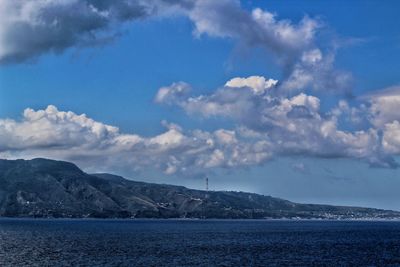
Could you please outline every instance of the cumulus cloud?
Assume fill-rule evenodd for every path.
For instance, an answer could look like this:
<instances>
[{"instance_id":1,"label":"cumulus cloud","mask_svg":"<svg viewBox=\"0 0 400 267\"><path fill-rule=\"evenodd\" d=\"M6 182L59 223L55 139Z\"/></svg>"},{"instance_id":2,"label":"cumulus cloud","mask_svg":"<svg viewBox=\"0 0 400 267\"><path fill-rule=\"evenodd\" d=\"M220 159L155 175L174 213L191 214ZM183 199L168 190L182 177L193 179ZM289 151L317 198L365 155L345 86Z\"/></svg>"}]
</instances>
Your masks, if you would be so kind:
<instances>
[{"instance_id":1,"label":"cumulus cloud","mask_svg":"<svg viewBox=\"0 0 400 267\"><path fill-rule=\"evenodd\" d=\"M343 130L340 126L339 118L345 112L353 114L355 119L356 115L360 115L358 109L350 108L346 101L340 101L338 107L326 112L321 111L321 102L318 97L302 93L289 97L274 94L269 90L262 91L254 89L254 83L248 83L254 78L234 78L218 89L213 93L206 95L192 96L188 93L183 97L170 97L176 102L166 101L169 105L174 104L179 106L187 113L193 115L199 115L205 118L214 117L230 120L235 123L240 134L254 140L262 140L272 144L273 155L304 155L320 157L345 157L365 160L372 165L391 167L395 165L391 156L394 149L390 151L384 143L390 136L388 130L382 141L382 131L373 125L356 131ZM363 115L367 117L374 114L373 108ZM238 86L229 86L233 80ZM257 78L256 80L268 81L268 79ZM389 143L394 145L394 139ZM394 129L387 126L387 129ZM246 86L241 86L246 82Z\"/></svg>"},{"instance_id":2,"label":"cumulus cloud","mask_svg":"<svg viewBox=\"0 0 400 267\"><path fill-rule=\"evenodd\" d=\"M400 154L400 125L399 121L395 120L395 121L385 124L384 132L383 137L383 147L387 152L395 154Z\"/></svg>"},{"instance_id":3,"label":"cumulus cloud","mask_svg":"<svg viewBox=\"0 0 400 267\"><path fill-rule=\"evenodd\" d=\"M392 86L360 97L360 100L365 102L359 108L355 108L359 113L363 113L366 118L370 123L372 125L382 133L382 152L388 154L400 154L400 129L399 125L400 121L400 114L396 111L400 105L400 86Z\"/></svg>"},{"instance_id":4,"label":"cumulus cloud","mask_svg":"<svg viewBox=\"0 0 400 267\"><path fill-rule=\"evenodd\" d=\"M316 116L320 106L320 101L317 97L311 96L301 93L291 98L287 98L280 96L274 96L267 89L274 88L278 81L271 79L267 79L263 77L252 76L247 78L234 78L229 81L223 86L219 88L213 93L208 95L190 96L189 90L185 90L184 96L180 91L176 89L177 84L173 83L172 85L160 88L156 96L156 100L160 100L160 95L168 95L164 101L157 102L170 105L174 104L180 106L189 114L199 114L205 117L220 116L232 118L247 126L255 119L256 125L260 125L260 121L264 121L263 125L273 121L278 124L281 118L280 114L285 115L291 111L291 116ZM185 84L186 89L191 86Z\"/></svg>"},{"instance_id":5,"label":"cumulus cloud","mask_svg":"<svg viewBox=\"0 0 400 267\"><path fill-rule=\"evenodd\" d=\"M266 80L264 77L260 76L252 76L245 78L237 77L232 79L227 82L226 82L225 86L230 87L235 87L239 88L246 87L250 88L256 94L261 94L265 92L265 90L271 89L271 88L275 87L278 81L279 80L270 79Z\"/></svg>"},{"instance_id":6,"label":"cumulus cloud","mask_svg":"<svg viewBox=\"0 0 400 267\"><path fill-rule=\"evenodd\" d=\"M324 55L322 53L318 48L304 51L298 61L295 62L291 67L286 78L282 82L281 86L282 90L289 91L297 90L307 88L311 88L317 90L335 91L347 94L351 93L352 76L350 73L335 69L334 65L335 55L333 52L329 52Z\"/></svg>"},{"instance_id":7,"label":"cumulus cloud","mask_svg":"<svg viewBox=\"0 0 400 267\"><path fill-rule=\"evenodd\" d=\"M177 125L164 122L167 131L155 136L146 137L135 134L121 133L118 128L94 120L83 114L78 115L70 111L66 112L60 111L54 106L49 106L43 110L25 109L21 121L6 119L0 119L0 157L11 158L19 158L46 157L70 160L88 168L98 169L99 166L108 167L115 170L126 169L133 171L155 168L168 174L182 173L187 174L194 174L217 168L231 168L247 166L263 163L271 156L268 143L263 141L254 143L246 142L237 137L235 131L231 131L222 129L211 132L196 130L189 132L185 132Z\"/></svg>"},{"instance_id":8,"label":"cumulus cloud","mask_svg":"<svg viewBox=\"0 0 400 267\"><path fill-rule=\"evenodd\" d=\"M213 131L205 131L198 129L187 131L175 123L161 122L167 130L155 136L143 136L133 133L123 133L116 127L95 120L84 114L77 114L71 111L61 111L51 105L43 110L25 109L22 120L0 119L0 157L15 158L48 157L74 161L87 168L97 168L101 166L112 170L137 171L156 169L167 174L194 175L222 168L234 169L264 164L276 157L300 155L310 157L337 158L351 158L368 162L371 166L388 167L397 167L398 163L392 157L400 154L400 123L392 113L385 117L384 123L377 123L385 113L385 106L378 108L380 95L370 99L369 106L365 104L365 117L371 121L369 126L360 130L342 130L339 117L353 108L346 102L341 100L337 107L325 112L321 110L321 101L318 97L302 93L289 97L273 94L270 88L262 92L254 89L254 84L245 78L240 78L238 86L228 86L232 80L208 95L191 96L191 86L182 82L161 88L155 98L156 102L171 105L177 105L189 114L231 120L235 126L231 129L217 129ZM256 80L269 81L265 78ZM248 85L240 86L243 82Z\"/></svg>"},{"instance_id":9,"label":"cumulus cloud","mask_svg":"<svg viewBox=\"0 0 400 267\"><path fill-rule=\"evenodd\" d=\"M400 86L392 86L367 95L362 96L361 99L367 101L369 104L369 118L373 125L377 127L382 128L386 123L390 123L394 121L400 121L400 115L397 109L400 105Z\"/></svg>"}]
</instances>

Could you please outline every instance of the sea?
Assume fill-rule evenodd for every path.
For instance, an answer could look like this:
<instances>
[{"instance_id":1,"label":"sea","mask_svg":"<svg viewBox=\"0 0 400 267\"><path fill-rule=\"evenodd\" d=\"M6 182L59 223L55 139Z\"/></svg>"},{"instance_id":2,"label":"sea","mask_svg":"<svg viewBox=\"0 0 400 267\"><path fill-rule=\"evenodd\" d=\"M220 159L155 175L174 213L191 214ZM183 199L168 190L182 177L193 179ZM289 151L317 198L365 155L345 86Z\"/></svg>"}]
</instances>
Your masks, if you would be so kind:
<instances>
[{"instance_id":1,"label":"sea","mask_svg":"<svg viewBox=\"0 0 400 267\"><path fill-rule=\"evenodd\" d=\"M0 266L400 266L400 221L351 221L285 220L160 220L66 219L4 219L0 220Z\"/></svg>"}]
</instances>

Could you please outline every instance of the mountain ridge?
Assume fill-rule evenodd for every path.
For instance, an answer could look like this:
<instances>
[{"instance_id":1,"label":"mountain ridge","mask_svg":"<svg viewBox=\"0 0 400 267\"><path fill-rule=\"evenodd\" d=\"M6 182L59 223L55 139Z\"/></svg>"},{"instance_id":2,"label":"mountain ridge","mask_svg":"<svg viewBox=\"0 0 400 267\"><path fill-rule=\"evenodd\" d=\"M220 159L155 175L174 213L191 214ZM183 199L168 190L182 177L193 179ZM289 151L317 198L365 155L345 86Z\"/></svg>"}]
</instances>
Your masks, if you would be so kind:
<instances>
[{"instance_id":1,"label":"mountain ridge","mask_svg":"<svg viewBox=\"0 0 400 267\"><path fill-rule=\"evenodd\" d=\"M86 174L73 163L40 158L29 160L0 160L0 216L9 217L28 217L95 218L201 218L238 219L285 218L308 219L396 219L400 218L400 212L396 211L359 207L354 207L312 204L301 204L278 198L252 193L228 191L207 191L192 189L181 186L140 182L126 179L121 176L105 173Z\"/></svg>"}]
</instances>

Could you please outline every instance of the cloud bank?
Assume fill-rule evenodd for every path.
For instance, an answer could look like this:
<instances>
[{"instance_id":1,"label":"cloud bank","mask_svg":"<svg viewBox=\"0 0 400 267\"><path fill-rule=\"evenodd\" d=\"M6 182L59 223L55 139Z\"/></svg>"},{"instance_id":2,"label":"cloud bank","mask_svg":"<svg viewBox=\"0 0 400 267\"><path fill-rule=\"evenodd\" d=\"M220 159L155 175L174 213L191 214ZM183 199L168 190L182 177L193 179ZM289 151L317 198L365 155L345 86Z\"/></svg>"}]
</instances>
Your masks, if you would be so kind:
<instances>
[{"instance_id":1,"label":"cloud bank","mask_svg":"<svg viewBox=\"0 0 400 267\"><path fill-rule=\"evenodd\" d=\"M218 118L231 120L237 127L236 131L245 136L270 143L269 152L274 155L301 155L331 158L343 157L364 160L375 166L390 167L397 167L392 157L394 154L398 154L398 122L400 118L399 114L393 114L391 107L385 100L385 96L374 96L369 98L358 108L350 107L344 99L335 107L327 112L321 112L321 100L315 96L303 93L290 97L275 94L274 91L280 89L275 82L260 94L260 84L268 79L253 77L246 78L236 78L232 80L208 95L190 96L190 85L180 82L185 85L184 93L176 90L176 83L159 90L167 97L164 101L158 101L167 105L175 105L181 107L187 114L207 118ZM343 115L347 118L351 117L354 121L365 120L369 125L358 131L343 130L340 124ZM396 98L390 97L390 105L395 105L400 103L393 103ZM234 84L239 86L233 86L231 81L242 81ZM254 82L255 79L259 79L260 83ZM250 81L244 86L243 81Z\"/></svg>"},{"instance_id":2,"label":"cloud bank","mask_svg":"<svg viewBox=\"0 0 400 267\"><path fill-rule=\"evenodd\" d=\"M206 118L213 117L232 121L236 126L231 129L218 129L214 131L204 131L199 129L187 131L172 123L162 122L167 129L158 135L152 136L143 136L133 133L123 133L116 127L91 119L87 115L61 111L51 105L43 110L25 109L22 120L0 119L0 157L13 158L49 157L75 161L88 168L100 165L108 169L139 171L154 168L167 174L196 175L223 168L232 169L261 165L277 157L298 155L311 157L334 158L349 158L365 161L372 166L387 167L398 167L392 156L400 155L400 116L389 113L382 124L387 104L382 102L382 96L371 96L363 103L364 119L370 123L364 130L352 131L340 129L340 117L349 110L349 106L342 101L338 106L327 112L321 112L320 99L314 96L301 93L292 97L276 96L272 91L277 89L276 83L262 77L241 78L237 77L208 95L191 96L191 88L188 84L181 82L161 88L155 98L159 104L177 105L189 114ZM260 87L265 90L260 93ZM395 91L398 97L400 92Z\"/></svg>"},{"instance_id":3,"label":"cloud bank","mask_svg":"<svg viewBox=\"0 0 400 267\"><path fill-rule=\"evenodd\" d=\"M267 148L269 144L265 141L247 142L238 140L236 132L222 129L211 132L196 130L189 132L185 132L177 125L165 123L166 131L158 135L150 137L145 137L134 134L122 134L117 127L107 125L89 118L84 114L78 115L70 111L66 112L60 111L54 106L50 105L44 110L33 110L28 108L24 111L22 120L18 121L7 119L0 120L0 157L9 158L19 158L46 157L77 161L83 166L90 167L102 166L120 170L127 169L138 171L148 168L155 168L168 174L181 173L193 175L214 168L244 166L254 165L265 161L270 155Z\"/></svg>"}]
</instances>

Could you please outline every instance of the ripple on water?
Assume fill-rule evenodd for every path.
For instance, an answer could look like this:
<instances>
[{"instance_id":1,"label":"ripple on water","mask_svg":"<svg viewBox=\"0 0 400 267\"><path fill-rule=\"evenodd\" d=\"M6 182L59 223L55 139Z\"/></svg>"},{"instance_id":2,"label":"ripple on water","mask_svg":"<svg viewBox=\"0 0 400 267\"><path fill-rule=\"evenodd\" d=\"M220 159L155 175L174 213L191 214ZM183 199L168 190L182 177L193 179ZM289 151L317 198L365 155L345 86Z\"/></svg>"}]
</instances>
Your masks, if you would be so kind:
<instances>
[{"instance_id":1,"label":"ripple on water","mask_svg":"<svg viewBox=\"0 0 400 267\"><path fill-rule=\"evenodd\" d=\"M178 220L41 220L19 219L0 219L0 266L64 266L77 265L152 266L231 266L243 265L247 266L284 265L296 266L307 265L357 265L400 265L400 222L297 221L282 221Z\"/></svg>"}]
</instances>

